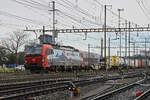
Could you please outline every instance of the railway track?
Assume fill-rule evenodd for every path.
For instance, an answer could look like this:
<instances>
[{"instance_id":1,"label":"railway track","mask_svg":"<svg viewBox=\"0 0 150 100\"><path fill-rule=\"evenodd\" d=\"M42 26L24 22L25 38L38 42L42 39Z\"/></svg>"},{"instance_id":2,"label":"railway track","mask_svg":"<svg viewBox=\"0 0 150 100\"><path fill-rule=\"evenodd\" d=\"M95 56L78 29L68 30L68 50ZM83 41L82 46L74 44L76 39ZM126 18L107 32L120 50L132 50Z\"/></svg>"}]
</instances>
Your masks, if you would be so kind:
<instances>
[{"instance_id":1,"label":"railway track","mask_svg":"<svg viewBox=\"0 0 150 100\"><path fill-rule=\"evenodd\" d=\"M52 84L48 83L44 83L39 85L31 86L21 87L13 88L5 90L1 90L0 93L0 100L23 100L24 98L28 98L36 96L43 95L50 93L56 92L57 91L61 91L69 89L69 87L73 87L73 84L72 86L71 81L63 81L65 82L51 83ZM74 81L72 82L76 85L74 86L83 86L96 83L104 80L102 79L104 78L99 78L101 79L87 80Z\"/></svg>"},{"instance_id":2,"label":"railway track","mask_svg":"<svg viewBox=\"0 0 150 100\"><path fill-rule=\"evenodd\" d=\"M147 91L149 88L150 90L150 86L145 86L142 84L146 84L150 82L150 78L147 78L146 75L145 75L144 79L141 80L137 82L133 83L130 84L120 88L114 90L98 96L93 96L93 98L89 100L132 100L136 99L136 92L140 92ZM137 99L140 100L142 99Z\"/></svg>"},{"instance_id":3,"label":"railway track","mask_svg":"<svg viewBox=\"0 0 150 100\"><path fill-rule=\"evenodd\" d=\"M150 100L150 89L146 91L145 91L142 95L136 98L135 100Z\"/></svg>"},{"instance_id":4,"label":"railway track","mask_svg":"<svg viewBox=\"0 0 150 100\"><path fill-rule=\"evenodd\" d=\"M105 86L106 85L111 85L108 87L104 90L103 91L99 90L100 91L94 94L90 94L92 95L82 97L81 100L89 100L93 99L93 98L98 96L101 95L102 95L109 92L120 88L128 85L131 84L131 83L136 81L142 78L141 76L143 75L133 74L135 75L128 75L127 77L127 75L123 78L125 79L124 82L123 83L121 82L122 83L118 82L122 80L119 80L122 78L116 77L112 77L112 79L110 78L107 79L109 80L105 82L107 83L102 84ZM128 79L130 79L129 83L128 80ZM127 81L125 82L126 79ZM134 80L131 80L132 79Z\"/></svg>"},{"instance_id":5,"label":"railway track","mask_svg":"<svg viewBox=\"0 0 150 100\"><path fill-rule=\"evenodd\" d=\"M19 76L12 76L0 78L0 85L3 84L14 83L18 82L33 81L40 80L49 79L53 79L57 80L55 79L72 78L73 79L78 78L82 78L86 79L84 78L94 77L95 75L96 74L88 73L52 73L48 74L35 74L31 75Z\"/></svg>"},{"instance_id":6,"label":"railway track","mask_svg":"<svg viewBox=\"0 0 150 100\"><path fill-rule=\"evenodd\" d=\"M65 78L67 79L62 79L54 80L50 79L44 80L33 81L23 82L12 83L8 84L4 84L0 85L0 91L7 90L8 89L12 89L24 87L36 86L37 85L47 84L56 83L57 81L60 82L66 81L70 81L73 79Z\"/></svg>"},{"instance_id":7,"label":"railway track","mask_svg":"<svg viewBox=\"0 0 150 100\"><path fill-rule=\"evenodd\" d=\"M99 80L100 77L91 78L91 75L88 79L86 75L85 79L82 75L82 77L77 77L79 78L74 77L76 78L72 77L60 78L51 79L47 78L49 79L43 79L37 80L33 81L35 80L32 81L18 82L9 83L5 84L0 84L0 91L2 91L8 89L12 89L24 87L28 87L38 85L49 84L59 82L72 81L77 83L81 81L79 80L82 80L82 82L92 79L93 81L93 79L97 79L98 78Z\"/></svg>"},{"instance_id":8,"label":"railway track","mask_svg":"<svg viewBox=\"0 0 150 100\"><path fill-rule=\"evenodd\" d=\"M36 96L43 95L50 93L54 93L53 92L66 90L73 85L70 84L70 80L66 80L68 79L65 80L58 80L58 84L56 81L57 80L48 80L29 82L31 81L27 82L26 82L14 84L1 85L0 88L0 100L22 100L23 98L27 98ZM89 79L75 80L71 80L77 87L80 87L96 83L101 82L102 82L106 81L110 79L111 80L119 79L119 76L114 76L110 77L106 77L108 78L102 77L96 77L92 78L90 77ZM125 77L131 77L130 75L128 76ZM132 76L133 77L135 77L135 75ZM139 74L136 75L137 77Z\"/></svg>"},{"instance_id":9,"label":"railway track","mask_svg":"<svg viewBox=\"0 0 150 100\"><path fill-rule=\"evenodd\" d=\"M88 77L87 78L91 77L91 78L95 76L102 76L106 75L105 71L99 71L95 72L85 72L71 73L67 72L69 73L57 73L43 74L39 74L23 75L15 75L17 76L13 75L11 76L7 76L1 77L0 75L0 84L4 84L16 82L32 81L47 79L51 79L64 78L64 77L67 78L67 77L74 78L84 78ZM135 73L135 71L131 71L130 73ZM112 73L117 73L116 71L114 72L109 72ZM140 71L136 71L137 73ZM129 74L128 72L127 74Z\"/></svg>"}]
</instances>

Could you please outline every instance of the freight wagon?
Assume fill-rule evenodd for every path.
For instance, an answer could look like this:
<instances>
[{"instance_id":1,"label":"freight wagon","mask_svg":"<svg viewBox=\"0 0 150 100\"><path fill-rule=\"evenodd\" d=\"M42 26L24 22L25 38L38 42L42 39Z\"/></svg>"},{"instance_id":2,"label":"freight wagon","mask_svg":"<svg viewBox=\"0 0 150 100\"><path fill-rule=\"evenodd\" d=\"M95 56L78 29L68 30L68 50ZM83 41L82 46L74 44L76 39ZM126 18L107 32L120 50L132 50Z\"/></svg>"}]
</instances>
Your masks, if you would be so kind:
<instances>
[{"instance_id":1,"label":"freight wagon","mask_svg":"<svg viewBox=\"0 0 150 100\"><path fill-rule=\"evenodd\" d=\"M120 67L125 67L125 59L123 58L118 57L120 56L110 56L110 60L109 62L109 58L107 55L106 60L106 68L109 69L118 69ZM104 61L105 61L103 57L103 60L100 60L100 65L101 63L102 68L104 68Z\"/></svg>"}]
</instances>

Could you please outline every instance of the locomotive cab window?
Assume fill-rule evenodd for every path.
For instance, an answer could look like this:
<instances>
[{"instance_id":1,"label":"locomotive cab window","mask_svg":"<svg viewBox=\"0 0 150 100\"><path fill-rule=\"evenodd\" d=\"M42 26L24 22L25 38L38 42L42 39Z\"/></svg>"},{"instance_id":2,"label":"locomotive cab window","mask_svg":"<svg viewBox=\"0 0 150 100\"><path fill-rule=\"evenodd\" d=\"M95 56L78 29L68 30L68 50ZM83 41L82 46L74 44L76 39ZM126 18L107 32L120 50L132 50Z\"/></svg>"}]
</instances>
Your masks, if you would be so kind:
<instances>
[{"instance_id":1,"label":"locomotive cab window","mask_svg":"<svg viewBox=\"0 0 150 100\"><path fill-rule=\"evenodd\" d=\"M79 56L82 57L83 57L83 54L79 53Z\"/></svg>"},{"instance_id":2,"label":"locomotive cab window","mask_svg":"<svg viewBox=\"0 0 150 100\"><path fill-rule=\"evenodd\" d=\"M49 49L49 53L52 54L54 54L53 49Z\"/></svg>"},{"instance_id":3,"label":"locomotive cab window","mask_svg":"<svg viewBox=\"0 0 150 100\"><path fill-rule=\"evenodd\" d=\"M30 56L41 55L42 49L42 47L40 46L36 46L38 47L28 47L26 51L27 53L26 52L27 56Z\"/></svg>"},{"instance_id":4,"label":"locomotive cab window","mask_svg":"<svg viewBox=\"0 0 150 100\"><path fill-rule=\"evenodd\" d=\"M54 54L54 53L52 49L46 49L45 54L45 55L49 55Z\"/></svg>"}]
</instances>

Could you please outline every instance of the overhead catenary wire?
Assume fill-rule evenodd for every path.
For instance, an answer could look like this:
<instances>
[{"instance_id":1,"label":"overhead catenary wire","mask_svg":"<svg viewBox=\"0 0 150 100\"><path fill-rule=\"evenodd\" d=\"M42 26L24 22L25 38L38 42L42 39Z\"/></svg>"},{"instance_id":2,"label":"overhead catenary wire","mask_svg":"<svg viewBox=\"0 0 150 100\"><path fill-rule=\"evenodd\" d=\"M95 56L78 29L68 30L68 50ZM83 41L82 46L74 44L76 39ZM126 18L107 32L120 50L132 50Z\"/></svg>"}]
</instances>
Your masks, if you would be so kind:
<instances>
[{"instance_id":1,"label":"overhead catenary wire","mask_svg":"<svg viewBox=\"0 0 150 100\"><path fill-rule=\"evenodd\" d=\"M76 5L75 5L69 1L67 0L62 0L62 1L71 7L72 7L76 10L90 18L94 19L95 16L94 16L90 14L89 13L78 6L77 8Z\"/></svg>"},{"instance_id":2,"label":"overhead catenary wire","mask_svg":"<svg viewBox=\"0 0 150 100\"><path fill-rule=\"evenodd\" d=\"M82 23L82 20L80 19L76 19L76 17L72 17L75 15L71 15L61 11L59 11L60 13L66 16L79 23ZM103 25L95 22L93 22L89 20L85 19L83 20L90 22L88 23L96 25L100 26Z\"/></svg>"},{"instance_id":3,"label":"overhead catenary wire","mask_svg":"<svg viewBox=\"0 0 150 100\"><path fill-rule=\"evenodd\" d=\"M84 21L89 22L91 24L95 24L99 26L101 24L95 23L97 22L93 22L89 20L88 21L85 17L84 20ZM21 4L28 6L33 7L33 6L27 4L21 3ZM77 19L74 19L77 17L72 18L74 17L68 16L70 18L77 21ZM81 20L83 19L78 20L79 23L81 23ZM15 1L19 3L21 2L19 2L15 0ZM26 1L28 0L24 0L22 1ZM67 15L66 13L65 15ZM34 0L32 0L32 1L33 1ZM40 10L41 10L41 9L40 8ZM102 27L102 24L101 25ZM13 1L14 1L14 0L13 0Z\"/></svg>"},{"instance_id":4,"label":"overhead catenary wire","mask_svg":"<svg viewBox=\"0 0 150 100\"><path fill-rule=\"evenodd\" d=\"M45 24L45 23L40 21L27 18L16 15L3 11L0 10L0 15L6 16L12 18L19 19L17 20L27 21L31 23L35 23L41 25L41 24Z\"/></svg>"},{"instance_id":5,"label":"overhead catenary wire","mask_svg":"<svg viewBox=\"0 0 150 100\"><path fill-rule=\"evenodd\" d=\"M42 4L39 2L32 0L30 0L31 2L28 1L30 4L32 1L32 4L46 8L50 8L48 7L50 6ZM27 1L27 0L26 0L26 1Z\"/></svg>"},{"instance_id":6,"label":"overhead catenary wire","mask_svg":"<svg viewBox=\"0 0 150 100\"><path fill-rule=\"evenodd\" d=\"M100 21L96 21L95 23L94 21L90 21L91 20L86 18L86 17L88 17L88 16L85 16L85 18L83 17L82 18L84 18L83 20L87 22L90 22L91 24L96 24L96 25L101 26L103 25L102 23L99 25L98 24L100 23ZM75 5L72 5L72 3L70 4L70 1L68 5L70 5L71 7L75 9L78 9L73 7L75 7ZM94 16L92 18L95 17ZM68 1L68 0L67 0ZM78 8L79 8L79 7ZM77 10L78 11L78 10ZM98 19L98 18L97 19Z\"/></svg>"},{"instance_id":7,"label":"overhead catenary wire","mask_svg":"<svg viewBox=\"0 0 150 100\"><path fill-rule=\"evenodd\" d=\"M20 4L30 7L35 8L35 7L28 4L23 3L15 0L12 0ZM77 21L76 19L70 16L69 15L70 18ZM36 7L36 9L40 10L44 10L42 9L40 9ZM47 11L44 12L49 13ZM78 21L79 23L81 22L79 21ZM25 0L25 1L26 1L27 0ZM94 22L94 24L95 24L95 23Z\"/></svg>"},{"instance_id":8,"label":"overhead catenary wire","mask_svg":"<svg viewBox=\"0 0 150 100\"><path fill-rule=\"evenodd\" d=\"M150 19L150 18L145 11L141 4L139 0L136 0L136 1L138 4L140 8L144 14L147 18L149 21Z\"/></svg>"},{"instance_id":9,"label":"overhead catenary wire","mask_svg":"<svg viewBox=\"0 0 150 100\"><path fill-rule=\"evenodd\" d=\"M48 12L49 7L48 6L44 6L44 9L43 6L42 7L38 5L34 4L31 2L25 0L25 2L20 2L23 0L17 1L19 0L10 0L19 4L20 4L32 7L39 10L47 10Z\"/></svg>"},{"instance_id":10,"label":"overhead catenary wire","mask_svg":"<svg viewBox=\"0 0 150 100\"><path fill-rule=\"evenodd\" d=\"M38 13L38 14L47 18L50 19L50 17L48 15L40 13L31 7L29 6L27 6L25 7L31 10L36 13Z\"/></svg>"}]
</instances>

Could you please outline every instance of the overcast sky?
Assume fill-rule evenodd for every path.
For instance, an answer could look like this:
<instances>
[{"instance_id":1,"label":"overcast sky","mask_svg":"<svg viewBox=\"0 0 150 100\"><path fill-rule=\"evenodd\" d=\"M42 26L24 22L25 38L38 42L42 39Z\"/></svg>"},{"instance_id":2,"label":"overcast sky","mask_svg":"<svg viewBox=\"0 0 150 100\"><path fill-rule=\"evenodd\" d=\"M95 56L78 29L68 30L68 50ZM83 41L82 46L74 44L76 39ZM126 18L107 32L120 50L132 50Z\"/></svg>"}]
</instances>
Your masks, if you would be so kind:
<instances>
[{"instance_id":1,"label":"overcast sky","mask_svg":"<svg viewBox=\"0 0 150 100\"><path fill-rule=\"evenodd\" d=\"M125 10L121 12L121 17L130 21L134 24L131 26L134 26L135 24L142 25L140 26L149 24L150 18L150 1L148 0L55 0L56 4L56 10L57 8L56 15L56 26L58 29L61 28L95 28L102 27L104 22L103 23L104 17L104 8L102 5L106 4L108 5L112 5L112 8L108 6L107 15L107 25L113 27L117 27L118 25L118 16L115 14L118 14L117 8L122 8ZM0 37L1 39L6 37L8 33L12 34L13 31L18 30L22 30L26 28L24 27L27 27L31 29L35 29L42 28L43 25L45 25L47 29L52 29L52 12L48 10L52 10L52 0L1 0L0 3ZM100 46L100 40L103 36L103 34L96 33L88 34L87 39L88 40L83 40L85 37L85 35L80 33L78 34L60 34L57 40L57 41L62 43L65 45L71 45L82 50L87 50L87 45L90 44L93 46ZM115 46L119 46L119 41L112 41L112 45ZM115 38L115 34L108 34L108 37ZM121 20L121 26L124 27L124 24L125 20ZM96 49L92 49L92 52L100 52L100 51ZM139 38L140 37L136 37L136 33L131 37L135 37L135 40ZM31 32L31 36L34 40L35 36L35 35ZM146 36L142 34L143 38ZM116 54L116 51L115 53L112 54ZM39 35L41 34L40 32Z\"/></svg>"}]
</instances>

